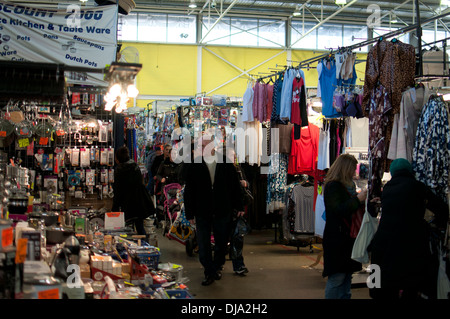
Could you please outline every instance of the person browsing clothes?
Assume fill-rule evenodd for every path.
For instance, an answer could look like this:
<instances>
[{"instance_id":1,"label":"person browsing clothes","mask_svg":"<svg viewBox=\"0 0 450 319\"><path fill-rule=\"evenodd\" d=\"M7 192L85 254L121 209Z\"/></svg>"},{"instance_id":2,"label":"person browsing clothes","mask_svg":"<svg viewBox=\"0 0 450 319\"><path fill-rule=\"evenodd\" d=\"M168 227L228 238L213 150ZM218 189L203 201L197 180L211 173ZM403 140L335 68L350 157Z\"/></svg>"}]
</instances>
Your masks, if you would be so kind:
<instances>
[{"instance_id":1,"label":"person browsing clothes","mask_svg":"<svg viewBox=\"0 0 450 319\"><path fill-rule=\"evenodd\" d=\"M374 299L394 300L403 299L419 299L422 295L426 295L428 299L435 299L436 297L439 262L438 257L433 255L432 240L430 234L434 226L438 233L447 227L448 213L448 205L431 191L426 185L416 180L412 167L409 161L403 158L393 160L390 166L391 178L383 188L381 199L381 219L377 230L368 248L371 255L371 263L380 266L380 288L375 287L370 289L370 296ZM427 208L434 216L431 223L424 220Z\"/></svg>"},{"instance_id":2,"label":"person browsing clothes","mask_svg":"<svg viewBox=\"0 0 450 319\"><path fill-rule=\"evenodd\" d=\"M326 222L324 230L323 240L324 264L323 276L328 277L325 290L325 299L351 299L351 281L353 273L362 269L361 263L355 261L351 259L351 255L353 246L355 240L350 236L350 228L352 216L365 201L367 196L367 190L363 190L357 195L356 188L353 178L355 175L357 165L357 161L355 157L349 154L341 154L332 165L326 174L324 186L324 198Z\"/></svg>"},{"instance_id":3,"label":"person browsing clothes","mask_svg":"<svg viewBox=\"0 0 450 319\"><path fill-rule=\"evenodd\" d=\"M130 157L128 148L125 145L116 151L115 158L117 166L114 172L114 179L113 188L114 194L112 210L114 212L125 212L125 222L133 222L137 233L140 235L146 235L146 232L144 228L144 219L155 213L155 207L148 191L145 186L143 177L139 166Z\"/></svg>"}]
</instances>

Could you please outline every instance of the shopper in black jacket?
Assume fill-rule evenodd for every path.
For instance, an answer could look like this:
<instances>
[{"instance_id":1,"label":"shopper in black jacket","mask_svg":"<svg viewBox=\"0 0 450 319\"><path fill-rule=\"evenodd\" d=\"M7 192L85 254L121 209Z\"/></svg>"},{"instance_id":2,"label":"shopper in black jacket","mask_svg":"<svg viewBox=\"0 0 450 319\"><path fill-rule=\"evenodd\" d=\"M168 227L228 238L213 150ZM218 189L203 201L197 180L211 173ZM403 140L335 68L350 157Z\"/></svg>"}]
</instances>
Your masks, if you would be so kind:
<instances>
[{"instance_id":1,"label":"shopper in black jacket","mask_svg":"<svg viewBox=\"0 0 450 319\"><path fill-rule=\"evenodd\" d=\"M177 165L172 159L170 154L169 157L165 158L163 162L160 165L156 175L157 179L161 184L162 188L167 185L173 183L179 183L179 171L180 167L178 163Z\"/></svg>"},{"instance_id":2,"label":"shopper in black jacket","mask_svg":"<svg viewBox=\"0 0 450 319\"><path fill-rule=\"evenodd\" d=\"M325 293L325 299L351 299L351 282L352 274L362 268L361 264L351 259L351 254L353 246L355 240L350 235L350 228L352 216L364 202L368 192L364 190L357 194L353 180L357 165L357 161L352 155L346 154L342 154L335 161L328 171L325 179L324 194L324 200L326 216L326 221L323 238L324 262L324 267L323 276L328 278Z\"/></svg>"},{"instance_id":3,"label":"shopper in black jacket","mask_svg":"<svg viewBox=\"0 0 450 319\"><path fill-rule=\"evenodd\" d=\"M233 163L226 163L226 160L209 163L209 159L202 156L194 159L193 163L187 167L184 194L184 201L186 218L193 224L195 217L196 232L199 251L199 259L204 269L205 278L201 284L208 285L221 278L221 269L225 262L227 244L229 237L233 213L234 209L242 214L244 209L240 191L239 179ZM214 236L214 254L212 253L211 242L211 229ZM204 139L202 144L203 148L208 144L208 139Z\"/></svg>"},{"instance_id":4,"label":"shopper in black jacket","mask_svg":"<svg viewBox=\"0 0 450 319\"><path fill-rule=\"evenodd\" d=\"M114 172L114 179L113 188L114 194L112 211L116 212L120 211L125 213L125 220L128 222L133 222L137 233L140 235L146 235L143 223L144 219L155 213L155 209L151 198L145 186L142 174L138 165L130 158L128 148L124 146L116 150L116 160L117 166Z\"/></svg>"},{"instance_id":5,"label":"shopper in black jacket","mask_svg":"<svg viewBox=\"0 0 450 319\"><path fill-rule=\"evenodd\" d=\"M398 299L419 298L419 293L423 293L430 298L436 297L436 291L438 259L432 256L430 248L430 232L431 228L424 219L426 208L433 212L435 216L433 223L437 230L446 228L448 216L448 207L444 202L422 183L415 179L411 165L406 159L396 159L391 163L390 170L392 178L383 188L381 200L382 210L379 226L368 249L371 254L371 263L380 266L380 288L371 288L370 295L376 299Z\"/></svg>"},{"instance_id":6,"label":"shopper in black jacket","mask_svg":"<svg viewBox=\"0 0 450 319\"><path fill-rule=\"evenodd\" d=\"M161 190L161 184L158 180L157 176L158 170L160 166L169 156L172 150L172 146L169 144L165 144L163 150L162 154L156 156L152 164L151 169L151 173L155 182L154 187L154 194L158 194Z\"/></svg>"}]
</instances>

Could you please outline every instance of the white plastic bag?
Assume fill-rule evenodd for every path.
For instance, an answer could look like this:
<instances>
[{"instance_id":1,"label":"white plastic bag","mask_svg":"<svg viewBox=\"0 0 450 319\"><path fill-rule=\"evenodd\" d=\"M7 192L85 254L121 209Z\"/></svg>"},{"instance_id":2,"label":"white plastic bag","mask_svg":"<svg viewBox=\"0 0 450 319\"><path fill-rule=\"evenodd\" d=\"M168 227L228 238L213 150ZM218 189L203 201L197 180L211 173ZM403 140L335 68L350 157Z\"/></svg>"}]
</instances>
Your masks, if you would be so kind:
<instances>
[{"instance_id":1,"label":"white plastic bag","mask_svg":"<svg viewBox=\"0 0 450 319\"><path fill-rule=\"evenodd\" d=\"M367 249L373 237L377 230L378 226L378 222L377 218L370 215L366 209L363 217L362 224L354 244L351 257L352 259L361 263L369 263L369 258L368 254Z\"/></svg>"}]
</instances>

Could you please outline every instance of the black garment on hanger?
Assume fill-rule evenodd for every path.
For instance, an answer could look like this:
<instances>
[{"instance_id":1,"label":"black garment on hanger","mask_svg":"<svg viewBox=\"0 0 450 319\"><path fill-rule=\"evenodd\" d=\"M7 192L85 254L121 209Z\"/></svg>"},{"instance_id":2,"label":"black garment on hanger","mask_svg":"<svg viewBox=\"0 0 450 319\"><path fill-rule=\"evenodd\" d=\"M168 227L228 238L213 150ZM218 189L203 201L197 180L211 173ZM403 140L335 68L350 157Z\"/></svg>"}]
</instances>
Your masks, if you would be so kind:
<instances>
[{"instance_id":1,"label":"black garment on hanger","mask_svg":"<svg viewBox=\"0 0 450 319\"><path fill-rule=\"evenodd\" d=\"M294 139L297 140L301 138L301 125L295 124L294 125Z\"/></svg>"},{"instance_id":2,"label":"black garment on hanger","mask_svg":"<svg viewBox=\"0 0 450 319\"><path fill-rule=\"evenodd\" d=\"M337 157L337 123L335 119L331 119L329 123L329 132L330 136L329 149L329 161L330 166L333 164Z\"/></svg>"},{"instance_id":3,"label":"black garment on hanger","mask_svg":"<svg viewBox=\"0 0 450 319\"><path fill-rule=\"evenodd\" d=\"M310 125L309 124L307 112L306 90L306 84L305 80L301 90L300 103L300 114L302 123L301 124L302 127Z\"/></svg>"}]
</instances>

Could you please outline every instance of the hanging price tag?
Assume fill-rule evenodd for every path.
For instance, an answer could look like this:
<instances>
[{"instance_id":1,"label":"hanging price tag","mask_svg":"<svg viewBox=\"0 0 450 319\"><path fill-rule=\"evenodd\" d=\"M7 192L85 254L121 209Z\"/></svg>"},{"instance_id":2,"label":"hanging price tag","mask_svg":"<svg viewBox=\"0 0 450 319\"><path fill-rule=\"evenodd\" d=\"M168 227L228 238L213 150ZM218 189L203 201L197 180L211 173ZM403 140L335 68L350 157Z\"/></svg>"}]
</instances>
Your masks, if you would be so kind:
<instances>
[{"instance_id":1,"label":"hanging price tag","mask_svg":"<svg viewBox=\"0 0 450 319\"><path fill-rule=\"evenodd\" d=\"M41 291L38 292L38 299L60 299L59 296L59 290L60 289L56 288L54 289L53 289Z\"/></svg>"},{"instance_id":2,"label":"hanging price tag","mask_svg":"<svg viewBox=\"0 0 450 319\"><path fill-rule=\"evenodd\" d=\"M25 139L19 139L18 141L19 147L24 148L24 147L28 147L30 143L28 138L23 138Z\"/></svg>"},{"instance_id":3,"label":"hanging price tag","mask_svg":"<svg viewBox=\"0 0 450 319\"><path fill-rule=\"evenodd\" d=\"M61 129L57 130L56 129L56 134L58 137L63 136L65 135L65 131Z\"/></svg>"},{"instance_id":4,"label":"hanging price tag","mask_svg":"<svg viewBox=\"0 0 450 319\"><path fill-rule=\"evenodd\" d=\"M29 156L33 156L34 152L34 141L32 141L30 145L27 146L27 155Z\"/></svg>"},{"instance_id":5,"label":"hanging price tag","mask_svg":"<svg viewBox=\"0 0 450 319\"><path fill-rule=\"evenodd\" d=\"M11 246L13 243L13 228L11 227L7 228L6 228L1 231L1 242L2 248L5 248Z\"/></svg>"},{"instance_id":6,"label":"hanging price tag","mask_svg":"<svg viewBox=\"0 0 450 319\"><path fill-rule=\"evenodd\" d=\"M27 249L28 239L26 238L19 238L16 245L17 247L15 261L16 264L21 264L25 263L26 258L27 254Z\"/></svg>"},{"instance_id":7,"label":"hanging price tag","mask_svg":"<svg viewBox=\"0 0 450 319\"><path fill-rule=\"evenodd\" d=\"M47 145L48 143L48 137L44 138L45 137L41 137L39 140L39 145Z\"/></svg>"}]
</instances>

